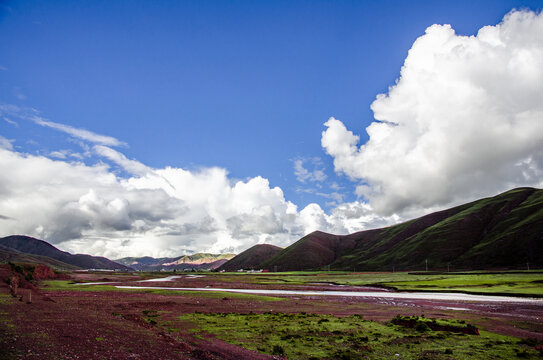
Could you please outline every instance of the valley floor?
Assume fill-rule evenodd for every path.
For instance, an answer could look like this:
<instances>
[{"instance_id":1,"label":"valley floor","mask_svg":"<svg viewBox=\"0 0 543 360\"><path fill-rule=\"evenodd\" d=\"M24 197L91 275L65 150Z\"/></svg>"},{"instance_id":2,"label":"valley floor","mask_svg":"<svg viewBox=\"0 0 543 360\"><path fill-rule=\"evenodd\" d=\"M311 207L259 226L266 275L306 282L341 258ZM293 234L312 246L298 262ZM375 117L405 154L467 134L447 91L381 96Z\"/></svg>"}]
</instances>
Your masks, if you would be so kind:
<instances>
[{"instance_id":1,"label":"valley floor","mask_svg":"<svg viewBox=\"0 0 543 360\"><path fill-rule=\"evenodd\" d=\"M384 359L448 359L541 358L539 348L543 342L543 306L538 303L478 303L462 301L412 300L394 300L383 298L357 298L349 296L264 296L238 293L133 289L124 290L108 285L76 285L77 282L105 282L118 281L128 285L187 287L253 288L337 290L340 275L321 274L299 279L305 274L277 274L240 275L236 274L208 274L203 277L188 277L184 275L169 282L135 282L158 274L131 275L72 273L69 279L44 281L38 290L18 289L18 297L12 297L6 284L0 285L0 359L270 359L349 358ZM480 329L480 335L427 329L426 324L432 327L430 318L435 318L440 326L466 327L468 323ZM412 317L416 328L407 328L389 323L399 314ZM344 291L364 289L362 283L340 288ZM357 277L351 274L344 278L351 281ZM372 276L386 278L388 274L375 274ZM371 277L362 273L358 278Z\"/></svg>"}]
</instances>

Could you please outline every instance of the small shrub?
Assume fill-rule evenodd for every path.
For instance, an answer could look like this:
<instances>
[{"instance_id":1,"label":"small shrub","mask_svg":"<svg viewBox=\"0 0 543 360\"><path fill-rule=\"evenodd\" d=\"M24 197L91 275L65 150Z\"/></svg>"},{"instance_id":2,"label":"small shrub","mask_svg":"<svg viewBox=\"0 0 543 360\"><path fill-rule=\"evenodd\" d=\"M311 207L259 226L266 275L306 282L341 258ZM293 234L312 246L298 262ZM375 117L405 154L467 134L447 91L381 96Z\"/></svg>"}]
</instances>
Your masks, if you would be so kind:
<instances>
[{"instance_id":1,"label":"small shrub","mask_svg":"<svg viewBox=\"0 0 543 360\"><path fill-rule=\"evenodd\" d=\"M9 288L10 290L10 294L14 297L18 296L17 295L19 284L19 278L15 276L13 276L8 279Z\"/></svg>"},{"instance_id":2,"label":"small shrub","mask_svg":"<svg viewBox=\"0 0 543 360\"><path fill-rule=\"evenodd\" d=\"M533 338L526 338L518 341L518 344L523 344L528 346L533 347L537 346L539 342L537 339Z\"/></svg>"},{"instance_id":3,"label":"small shrub","mask_svg":"<svg viewBox=\"0 0 543 360\"><path fill-rule=\"evenodd\" d=\"M415 330L419 332L427 332L431 330L429 326L426 323L422 322L418 322L416 326L415 325Z\"/></svg>"},{"instance_id":4,"label":"small shrub","mask_svg":"<svg viewBox=\"0 0 543 360\"><path fill-rule=\"evenodd\" d=\"M283 347L279 345L274 345L272 349L272 354L275 355L283 356L285 353L285 351Z\"/></svg>"}]
</instances>

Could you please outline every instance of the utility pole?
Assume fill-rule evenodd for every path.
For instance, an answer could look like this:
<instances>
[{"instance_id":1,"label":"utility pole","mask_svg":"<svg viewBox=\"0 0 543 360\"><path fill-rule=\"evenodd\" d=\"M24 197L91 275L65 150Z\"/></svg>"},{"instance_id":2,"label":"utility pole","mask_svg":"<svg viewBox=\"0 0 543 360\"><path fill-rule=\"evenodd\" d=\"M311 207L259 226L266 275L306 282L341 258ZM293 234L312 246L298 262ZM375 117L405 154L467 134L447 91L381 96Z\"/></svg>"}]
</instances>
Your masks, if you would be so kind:
<instances>
[{"instance_id":1,"label":"utility pole","mask_svg":"<svg viewBox=\"0 0 543 360\"><path fill-rule=\"evenodd\" d=\"M427 258L425 261L426 267L425 265L426 269L426 273L428 271L428 267Z\"/></svg>"},{"instance_id":2,"label":"utility pole","mask_svg":"<svg viewBox=\"0 0 543 360\"><path fill-rule=\"evenodd\" d=\"M529 271L530 270L529 263L528 261L527 263L527 270Z\"/></svg>"},{"instance_id":3,"label":"utility pole","mask_svg":"<svg viewBox=\"0 0 543 360\"><path fill-rule=\"evenodd\" d=\"M447 272L450 272L450 263L447 264L447 270L448 268Z\"/></svg>"}]
</instances>

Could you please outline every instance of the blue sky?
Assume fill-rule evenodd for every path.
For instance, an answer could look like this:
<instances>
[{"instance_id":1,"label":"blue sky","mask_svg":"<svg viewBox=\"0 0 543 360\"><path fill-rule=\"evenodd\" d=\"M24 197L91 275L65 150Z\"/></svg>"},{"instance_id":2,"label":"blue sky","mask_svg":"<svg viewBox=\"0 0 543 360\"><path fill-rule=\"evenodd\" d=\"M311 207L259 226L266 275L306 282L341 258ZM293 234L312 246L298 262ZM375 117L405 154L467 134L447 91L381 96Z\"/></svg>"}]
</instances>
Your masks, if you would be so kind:
<instances>
[{"instance_id":1,"label":"blue sky","mask_svg":"<svg viewBox=\"0 0 543 360\"><path fill-rule=\"evenodd\" d=\"M340 119L353 131L364 136L364 129L374 118L369 106L376 96L393 84L412 43L431 24L451 24L457 33L471 35L484 25L497 23L511 8L541 4L515 1L414 2L410 1L308 2L222 2L42 1L6 2L3 7L0 47L2 71L1 92L3 102L34 108L50 120L113 136L130 145L123 153L150 166L161 167L169 165L181 167L224 166L233 177L240 179L261 175L283 189L287 197L303 207L314 200L325 205L326 199L295 190L303 187L294 176L292 159L320 157L329 182L341 183L344 196L353 198L352 185L342 177L334 176L331 160L321 149L320 140L323 124L331 115ZM49 150L60 150L59 138L46 129L33 129L30 134L4 124L3 132L9 137L27 136Z\"/></svg>"},{"instance_id":2,"label":"blue sky","mask_svg":"<svg viewBox=\"0 0 543 360\"><path fill-rule=\"evenodd\" d=\"M541 1L491 1L112 1L3 1L0 7L0 101L4 107L0 133L19 154L39 155L60 161L80 161L89 166L105 163L121 179L131 176L125 167L95 152L79 157L65 154L82 154L89 148L80 139L27 119L29 113L48 121L118 139L117 152L150 168L161 169L169 166L197 172L212 167L226 169L230 183L260 176L269 181L270 188L279 187L287 200L301 209L314 202L328 213L343 202L371 201L373 192L364 192L360 185L371 184L371 178L345 166L332 164L341 157L332 147L322 148L324 124L332 116L359 138L358 147L370 139L365 130L375 119L370 104L400 78L400 71L413 44L432 24L450 24L458 35L474 35L484 26L498 24L511 9L541 10ZM460 199L439 195L433 202L417 202L418 210L437 208L456 202ZM500 190L523 181L505 181L489 190ZM387 202L383 207L383 215L400 214ZM474 190L464 198L487 194ZM409 198L403 206L412 210Z\"/></svg>"}]
</instances>

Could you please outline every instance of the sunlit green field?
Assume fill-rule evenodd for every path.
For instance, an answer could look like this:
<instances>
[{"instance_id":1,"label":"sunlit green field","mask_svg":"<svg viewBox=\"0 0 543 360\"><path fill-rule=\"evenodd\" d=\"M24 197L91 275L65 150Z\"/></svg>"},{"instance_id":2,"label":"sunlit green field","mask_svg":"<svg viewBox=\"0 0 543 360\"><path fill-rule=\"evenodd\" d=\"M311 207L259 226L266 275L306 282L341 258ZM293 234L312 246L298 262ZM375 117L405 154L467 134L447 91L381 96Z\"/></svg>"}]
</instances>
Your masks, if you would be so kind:
<instances>
[{"instance_id":1,"label":"sunlit green field","mask_svg":"<svg viewBox=\"0 0 543 360\"><path fill-rule=\"evenodd\" d=\"M403 281L398 281L384 282L383 285L391 286L401 290L449 291L458 291L470 293L488 293L510 295L520 295L543 296L543 274L527 274L521 274L463 275L441 276L431 279L418 279Z\"/></svg>"},{"instance_id":2,"label":"sunlit green field","mask_svg":"<svg viewBox=\"0 0 543 360\"><path fill-rule=\"evenodd\" d=\"M340 317L330 315L269 313L259 314L241 314L229 313L209 314L195 313L182 315L179 319L190 323L196 334L212 334L225 341L264 353L285 356L289 359L467 359L508 359L537 356L538 352L517 339L483 331L478 335L469 335L457 332L433 331L426 324L432 322L462 328L468 326L464 321L417 318L417 327L407 328L390 323L384 324L365 320L359 315Z\"/></svg>"}]
</instances>

